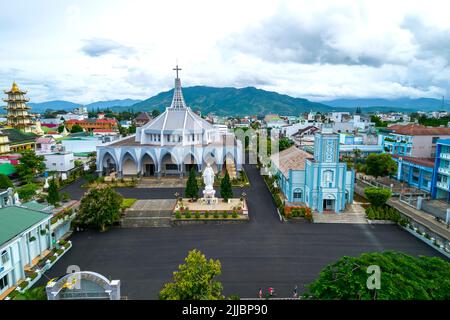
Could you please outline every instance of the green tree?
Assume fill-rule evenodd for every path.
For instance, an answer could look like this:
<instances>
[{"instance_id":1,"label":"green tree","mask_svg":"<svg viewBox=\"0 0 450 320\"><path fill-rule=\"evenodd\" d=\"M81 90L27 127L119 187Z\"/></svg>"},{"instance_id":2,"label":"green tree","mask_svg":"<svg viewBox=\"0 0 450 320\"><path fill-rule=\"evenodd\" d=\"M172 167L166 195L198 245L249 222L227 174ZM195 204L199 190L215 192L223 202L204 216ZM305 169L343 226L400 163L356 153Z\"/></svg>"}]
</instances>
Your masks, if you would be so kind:
<instances>
[{"instance_id":1,"label":"green tree","mask_svg":"<svg viewBox=\"0 0 450 320\"><path fill-rule=\"evenodd\" d=\"M1 174L0 175L0 189L7 189L11 187L11 188L13 187L13 183L12 182L7 175Z\"/></svg>"},{"instance_id":2,"label":"green tree","mask_svg":"<svg viewBox=\"0 0 450 320\"><path fill-rule=\"evenodd\" d=\"M44 161L45 160L44 156L37 156L33 150L27 150L22 153L20 160L19 158L19 163L16 167L16 171L18 175L20 180L29 183L33 180L36 175L43 173L46 167Z\"/></svg>"},{"instance_id":3,"label":"green tree","mask_svg":"<svg viewBox=\"0 0 450 320\"><path fill-rule=\"evenodd\" d=\"M76 124L72 126L71 133L77 133L82 132L84 131L82 127L80 125Z\"/></svg>"},{"instance_id":4,"label":"green tree","mask_svg":"<svg viewBox=\"0 0 450 320\"><path fill-rule=\"evenodd\" d=\"M56 183L55 179L51 179L48 190L47 202L53 205L54 205L60 202L61 201L61 197L58 191L58 187Z\"/></svg>"},{"instance_id":5,"label":"green tree","mask_svg":"<svg viewBox=\"0 0 450 320\"><path fill-rule=\"evenodd\" d=\"M382 253L365 253L358 257L351 257L345 256L336 262L324 268L317 279L307 287L309 292L305 293L305 298L328 300L409 300L413 299L424 300L450 300L450 263L441 258L421 256L417 258L398 252L384 252ZM379 266L381 271L380 289L369 289L367 285L369 278L368 267L374 265Z\"/></svg>"},{"instance_id":6,"label":"green tree","mask_svg":"<svg viewBox=\"0 0 450 320\"><path fill-rule=\"evenodd\" d=\"M58 133L62 133L64 131L64 127L66 126L62 125L59 125L57 129Z\"/></svg>"},{"instance_id":7,"label":"green tree","mask_svg":"<svg viewBox=\"0 0 450 320\"><path fill-rule=\"evenodd\" d=\"M31 288L22 293L18 293L13 299L14 300L47 300L47 294L46 296L45 286L40 286L42 287Z\"/></svg>"},{"instance_id":8,"label":"green tree","mask_svg":"<svg viewBox=\"0 0 450 320\"><path fill-rule=\"evenodd\" d=\"M392 158L390 154L378 154L371 153L366 159L366 168L365 170L366 174L371 175L376 178L383 177L395 174L397 171L397 164Z\"/></svg>"},{"instance_id":9,"label":"green tree","mask_svg":"<svg viewBox=\"0 0 450 320\"><path fill-rule=\"evenodd\" d=\"M364 189L364 193L366 197L373 207L381 207L385 205L387 201L391 196L392 195L391 190L387 189L373 187L369 187Z\"/></svg>"},{"instance_id":10,"label":"green tree","mask_svg":"<svg viewBox=\"0 0 450 320\"><path fill-rule=\"evenodd\" d=\"M135 134L136 132L136 126L133 124L129 126L128 131L129 134Z\"/></svg>"},{"instance_id":11,"label":"green tree","mask_svg":"<svg viewBox=\"0 0 450 320\"><path fill-rule=\"evenodd\" d=\"M222 180L221 181L220 187L220 191L221 197L225 200L223 201L228 201L228 199L232 198L233 195L231 181L230 183L230 178L227 170L225 168L225 174Z\"/></svg>"},{"instance_id":12,"label":"green tree","mask_svg":"<svg viewBox=\"0 0 450 320\"><path fill-rule=\"evenodd\" d=\"M161 113L159 110L155 109L153 110L152 110L151 114L153 118L154 118L158 117Z\"/></svg>"},{"instance_id":13,"label":"green tree","mask_svg":"<svg viewBox=\"0 0 450 320\"><path fill-rule=\"evenodd\" d=\"M32 183L29 183L19 188L18 187L17 191L19 198L23 201L28 201L32 199L36 194L38 187L37 185Z\"/></svg>"},{"instance_id":14,"label":"green tree","mask_svg":"<svg viewBox=\"0 0 450 320\"><path fill-rule=\"evenodd\" d=\"M371 122L375 123L375 126L378 127L387 127L388 123L389 122L383 121L382 121L380 117L375 115L372 115L370 119L371 121Z\"/></svg>"},{"instance_id":15,"label":"green tree","mask_svg":"<svg viewBox=\"0 0 450 320\"><path fill-rule=\"evenodd\" d=\"M219 300L225 298L222 294L223 287L221 283L214 279L221 274L221 265L219 260L207 260L204 254L199 251L194 249L188 255L185 259L185 264L179 265L179 269L173 273L173 282L165 284L158 297L162 300Z\"/></svg>"},{"instance_id":16,"label":"green tree","mask_svg":"<svg viewBox=\"0 0 450 320\"><path fill-rule=\"evenodd\" d=\"M196 177L196 173L194 168L192 167L189 173L189 176L186 185L185 192L185 196L190 198L193 199L197 198L198 196L199 189Z\"/></svg>"},{"instance_id":17,"label":"green tree","mask_svg":"<svg viewBox=\"0 0 450 320\"><path fill-rule=\"evenodd\" d=\"M293 145L293 142L289 139L285 137L284 137L279 140L279 150L280 152L286 149L287 149Z\"/></svg>"},{"instance_id":18,"label":"green tree","mask_svg":"<svg viewBox=\"0 0 450 320\"><path fill-rule=\"evenodd\" d=\"M76 222L85 226L95 228L101 231L105 231L109 225L111 225L119 221L121 213L121 205L123 200L122 196L109 187L101 188L91 189L88 194L81 199L78 216Z\"/></svg>"}]
</instances>

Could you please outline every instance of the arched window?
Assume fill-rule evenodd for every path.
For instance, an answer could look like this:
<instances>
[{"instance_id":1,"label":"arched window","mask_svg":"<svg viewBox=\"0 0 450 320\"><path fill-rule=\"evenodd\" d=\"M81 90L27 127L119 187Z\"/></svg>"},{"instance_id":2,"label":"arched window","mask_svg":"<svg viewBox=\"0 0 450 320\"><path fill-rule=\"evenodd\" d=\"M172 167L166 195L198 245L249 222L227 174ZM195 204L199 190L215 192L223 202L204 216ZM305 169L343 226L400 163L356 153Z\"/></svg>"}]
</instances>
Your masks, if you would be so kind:
<instances>
[{"instance_id":1,"label":"arched window","mask_svg":"<svg viewBox=\"0 0 450 320\"><path fill-rule=\"evenodd\" d=\"M294 201L300 201L302 198L302 190L299 188L295 189L294 190L293 195Z\"/></svg>"},{"instance_id":2,"label":"arched window","mask_svg":"<svg viewBox=\"0 0 450 320\"><path fill-rule=\"evenodd\" d=\"M9 256L7 251L5 250L1 252L1 260L2 264L4 264L8 262L9 260Z\"/></svg>"}]
</instances>

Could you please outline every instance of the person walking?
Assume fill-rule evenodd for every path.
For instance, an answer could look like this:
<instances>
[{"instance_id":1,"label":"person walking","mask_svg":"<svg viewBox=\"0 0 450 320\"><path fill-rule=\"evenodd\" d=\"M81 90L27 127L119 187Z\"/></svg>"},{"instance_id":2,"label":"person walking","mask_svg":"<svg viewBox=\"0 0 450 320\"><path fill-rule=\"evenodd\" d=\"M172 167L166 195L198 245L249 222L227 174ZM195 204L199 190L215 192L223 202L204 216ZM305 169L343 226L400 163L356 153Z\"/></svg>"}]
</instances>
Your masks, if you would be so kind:
<instances>
[{"instance_id":1,"label":"person walking","mask_svg":"<svg viewBox=\"0 0 450 320\"><path fill-rule=\"evenodd\" d=\"M263 293L262 288L260 288L259 291L259 298L262 299Z\"/></svg>"},{"instance_id":2,"label":"person walking","mask_svg":"<svg viewBox=\"0 0 450 320\"><path fill-rule=\"evenodd\" d=\"M293 298L298 298L298 288L296 284L293 291Z\"/></svg>"}]
</instances>

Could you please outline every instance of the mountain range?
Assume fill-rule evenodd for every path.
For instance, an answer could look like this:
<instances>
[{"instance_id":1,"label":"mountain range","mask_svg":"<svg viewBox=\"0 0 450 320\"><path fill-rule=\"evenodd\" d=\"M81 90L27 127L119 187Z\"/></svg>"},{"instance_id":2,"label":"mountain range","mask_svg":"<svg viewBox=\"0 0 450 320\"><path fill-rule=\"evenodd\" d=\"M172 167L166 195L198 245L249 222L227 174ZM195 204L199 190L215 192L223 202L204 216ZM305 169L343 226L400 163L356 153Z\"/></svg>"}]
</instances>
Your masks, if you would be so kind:
<instances>
[{"instance_id":1,"label":"mountain range","mask_svg":"<svg viewBox=\"0 0 450 320\"><path fill-rule=\"evenodd\" d=\"M62 110L69 111L80 106L82 104L72 102L59 100L54 100L56 101L52 101L37 103L28 103L29 106L32 107L33 112L42 113L47 109L58 110ZM124 99L120 100L100 101L84 105L90 111L95 111L98 109L105 109L115 107L127 108L141 101L142 100L128 99Z\"/></svg>"},{"instance_id":2,"label":"mountain range","mask_svg":"<svg viewBox=\"0 0 450 320\"><path fill-rule=\"evenodd\" d=\"M374 98L362 99L339 99L322 102L314 102L306 99L293 97L286 95L251 87L240 88L226 87L221 88L204 86L183 87L183 94L188 106L195 110L199 110L204 114L212 112L218 115L263 115L271 113L286 115L295 115L312 110L321 112L340 111L353 111L360 106L363 112L385 111L401 111L405 112L443 110L450 111L450 104L444 103L440 99L424 98L412 99L408 98L394 99L378 99ZM90 110L104 109L108 108L114 111L121 111L132 109L136 112L157 109L162 111L171 104L173 89L158 94L143 101L130 99L103 101L94 102L85 106ZM33 111L42 113L47 109L68 111L80 105L69 101L51 101L39 103L29 103Z\"/></svg>"}]
</instances>

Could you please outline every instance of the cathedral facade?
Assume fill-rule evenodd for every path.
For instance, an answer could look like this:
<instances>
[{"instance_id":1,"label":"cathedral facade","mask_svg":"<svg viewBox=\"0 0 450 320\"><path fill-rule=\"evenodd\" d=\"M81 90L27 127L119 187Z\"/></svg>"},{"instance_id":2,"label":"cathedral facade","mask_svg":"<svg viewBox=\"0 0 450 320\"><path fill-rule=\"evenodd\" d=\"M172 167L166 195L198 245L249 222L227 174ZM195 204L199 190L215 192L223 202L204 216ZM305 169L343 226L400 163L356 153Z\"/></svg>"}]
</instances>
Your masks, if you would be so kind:
<instances>
[{"instance_id":1,"label":"cathedral facade","mask_svg":"<svg viewBox=\"0 0 450 320\"><path fill-rule=\"evenodd\" d=\"M97 170L100 175L107 175L114 171L120 176L140 176L149 177L154 176L159 177L172 175L183 177L193 168L199 172L209 163L216 174L222 172L226 169L233 178L242 168L242 143L229 133L225 134L192 111L186 104L182 93L181 82L178 76L179 67L176 67L177 75L175 81L175 86L171 105L161 114L136 130L136 134L114 142L110 144L97 147Z\"/></svg>"}]
</instances>

